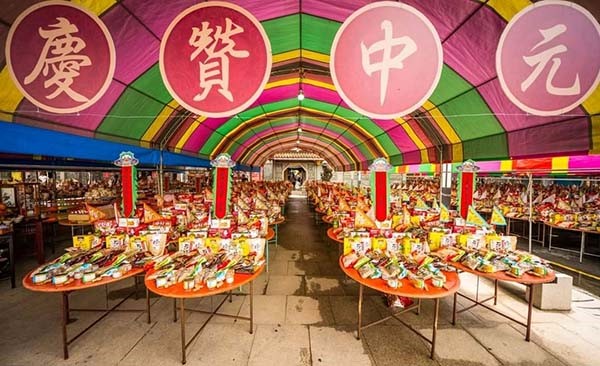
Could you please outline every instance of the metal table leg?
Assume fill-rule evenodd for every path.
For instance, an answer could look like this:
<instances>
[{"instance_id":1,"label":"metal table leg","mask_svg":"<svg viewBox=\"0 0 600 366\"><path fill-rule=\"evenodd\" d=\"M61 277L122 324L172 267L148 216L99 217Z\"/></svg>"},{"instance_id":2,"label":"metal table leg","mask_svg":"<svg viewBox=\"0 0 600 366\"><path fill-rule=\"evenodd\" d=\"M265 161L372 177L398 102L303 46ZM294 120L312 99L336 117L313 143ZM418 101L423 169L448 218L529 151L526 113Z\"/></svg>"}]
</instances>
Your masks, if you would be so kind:
<instances>
[{"instance_id":1,"label":"metal table leg","mask_svg":"<svg viewBox=\"0 0 600 366\"><path fill-rule=\"evenodd\" d=\"M146 289L146 295L147 319L147 323L150 324L151 322L150 302L150 300L149 291L147 287Z\"/></svg>"},{"instance_id":2,"label":"metal table leg","mask_svg":"<svg viewBox=\"0 0 600 366\"><path fill-rule=\"evenodd\" d=\"M62 297L61 306L61 318L62 334L63 352L63 356L65 360L69 358L68 349L67 328L67 324L69 319L69 315L68 292L61 292Z\"/></svg>"},{"instance_id":3,"label":"metal table leg","mask_svg":"<svg viewBox=\"0 0 600 366\"><path fill-rule=\"evenodd\" d=\"M528 312L527 319L526 332L526 336L525 340L529 342L530 341L531 327L532 317L533 297L533 285L527 285L527 287L529 291Z\"/></svg>"},{"instance_id":4,"label":"metal table leg","mask_svg":"<svg viewBox=\"0 0 600 366\"><path fill-rule=\"evenodd\" d=\"M494 305L497 305L497 301L498 287L498 279L494 280Z\"/></svg>"},{"instance_id":5,"label":"metal table leg","mask_svg":"<svg viewBox=\"0 0 600 366\"><path fill-rule=\"evenodd\" d=\"M458 295L456 291L453 296L453 304L452 321L452 325L456 325L456 313L457 297Z\"/></svg>"},{"instance_id":6,"label":"metal table leg","mask_svg":"<svg viewBox=\"0 0 600 366\"><path fill-rule=\"evenodd\" d=\"M583 259L584 250L585 244L585 233L583 230L581 233L580 256L580 263L582 263Z\"/></svg>"},{"instance_id":7,"label":"metal table leg","mask_svg":"<svg viewBox=\"0 0 600 366\"><path fill-rule=\"evenodd\" d=\"M177 322L177 300L175 297L173 300L173 322Z\"/></svg>"},{"instance_id":8,"label":"metal table leg","mask_svg":"<svg viewBox=\"0 0 600 366\"><path fill-rule=\"evenodd\" d=\"M363 293L363 285L359 283L359 290L358 309L358 316L357 335L357 339L360 340L361 332L362 309Z\"/></svg>"},{"instance_id":9,"label":"metal table leg","mask_svg":"<svg viewBox=\"0 0 600 366\"><path fill-rule=\"evenodd\" d=\"M552 238L553 228L554 227L550 226L549 233L549 243L548 250L551 251L552 247Z\"/></svg>"},{"instance_id":10,"label":"metal table leg","mask_svg":"<svg viewBox=\"0 0 600 366\"><path fill-rule=\"evenodd\" d=\"M436 298L435 301L434 317L433 322L432 338L431 343L431 351L430 358L433 360L435 356L435 352L436 338L438 321L439 313L439 306L440 302L439 298Z\"/></svg>"},{"instance_id":11,"label":"metal table leg","mask_svg":"<svg viewBox=\"0 0 600 366\"><path fill-rule=\"evenodd\" d=\"M180 298L180 315L181 331L181 335L182 357L182 364L186 364L186 349L185 328L185 315L184 298ZM175 303L176 305L176 301L175 299Z\"/></svg>"},{"instance_id":12,"label":"metal table leg","mask_svg":"<svg viewBox=\"0 0 600 366\"><path fill-rule=\"evenodd\" d=\"M253 282L255 281L250 281L249 288L250 286L250 334L253 334Z\"/></svg>"}]
</instances>

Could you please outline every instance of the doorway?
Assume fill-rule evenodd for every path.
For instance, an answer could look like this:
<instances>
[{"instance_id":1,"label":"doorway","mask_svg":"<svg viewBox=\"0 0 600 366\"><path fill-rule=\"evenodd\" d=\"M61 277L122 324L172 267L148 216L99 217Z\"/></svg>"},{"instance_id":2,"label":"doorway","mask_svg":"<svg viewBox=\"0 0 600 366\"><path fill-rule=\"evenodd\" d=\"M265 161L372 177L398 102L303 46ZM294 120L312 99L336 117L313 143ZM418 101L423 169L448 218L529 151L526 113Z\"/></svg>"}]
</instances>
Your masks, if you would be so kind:
<instances>
[{"instance_id":1,"label":"doorway","mask_svg":"<svg viewBox=\"0 0 600 366\"><path fill-rule=\"evenodd\" d=\"M307 176L306 170L302 167L288 167L284 172L284 179L288 180L293 185L295 189L300 189L306 181L306 174Z\"/></svg>"}]
</instances>

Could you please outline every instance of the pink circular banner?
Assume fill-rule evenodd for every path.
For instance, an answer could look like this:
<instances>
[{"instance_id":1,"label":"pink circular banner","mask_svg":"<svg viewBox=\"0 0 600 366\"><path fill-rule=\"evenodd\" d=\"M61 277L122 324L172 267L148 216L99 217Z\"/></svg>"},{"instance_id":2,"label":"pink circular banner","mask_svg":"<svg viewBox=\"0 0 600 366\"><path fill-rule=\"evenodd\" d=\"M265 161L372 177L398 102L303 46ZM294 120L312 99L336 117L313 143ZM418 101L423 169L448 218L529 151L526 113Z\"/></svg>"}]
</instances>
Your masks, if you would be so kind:
<instances>
[{"instance_id":1,"label":"pink circular banner","mask_svg":"<svg viewBox=\"0 0 600 366\"><path fill-rule=\"evenodd\" d=\"M272 58L270 43L261 23L246 10L234 4L216 1L211 1L192 6L178 15L168 27L161 43L160 56L160 69L163 80L171 95L185 108L200 115L210 117L229 117L244 110L258 98L269 78Z\"/></svg>"},{"instance_id":2,"label":"pink circular banner","mask_svg":"<svg viewBox=\"0 0 600 366\"><path fill-rule=\"evenodd\" d=\"M600 81L600 25L588 11L575 3L564 1L541 1L525 8L512 18L502 33L496 54L496 68L501 87L509 99L522 110L529 113L542 116L558 115L569 111L578 106L592 94Z\"/></svg>"},{"instance_id":3,"label":"pink circular banner","mask_svg":"<svg viewBox=\"0 0 600 366\"><path fill-rule=\"evenodd\" d=\"M48 1L33 5L20 14L11 27L7 39L5 49L8 69L14 83L24 96L35 105L45 110L57 113L75 113L87 108L99 100L109 87L115 70L115 47L108 29L98 17L86 9L68 2L60 1Z\"/></svg>"},{"instance_id":4,"label":"pink circular banner","mask_svg":"<svg viewBox=\"0 0 600 366\"><path fill-rule=\"evenodd\" d=\"M381 119L390 119L406 115L419 108L432 94L440 79L443 62L443 52L439 37L431 22L421 13L413 7L400 3L388 1L382 1L367 5L357 10L342 24L333 41L330 64L332 78L335 86L342 99L355 110L366 116Z\"/></svg>"}]
</instances>

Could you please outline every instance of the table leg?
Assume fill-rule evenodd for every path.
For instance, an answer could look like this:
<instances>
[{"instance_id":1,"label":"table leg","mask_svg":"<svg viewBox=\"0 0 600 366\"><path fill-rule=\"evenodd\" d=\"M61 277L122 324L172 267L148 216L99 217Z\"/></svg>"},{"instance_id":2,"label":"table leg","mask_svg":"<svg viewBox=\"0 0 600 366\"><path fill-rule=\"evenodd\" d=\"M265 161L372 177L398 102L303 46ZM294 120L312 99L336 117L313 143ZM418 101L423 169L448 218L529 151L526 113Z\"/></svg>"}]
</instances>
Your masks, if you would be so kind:
<instances>
[{"instance_id":1,"label":"table leg","mask_svg":"<svg viewBox=\"0 0 600 366\"><path fill-rule=\"evenodd\" d=\"M498 280L494 280L494 305L497 305L497 301L498 287Z\"/></svg>"},{"instance_id":2,"label":"table leg","mask_svg":"<svg viewBox=\"0 0 600 366\"><path fill-rule=\"evenodd\" d=\"M173 322L177 322L177 303L176 299L173 299ZM212 307L211 308L212 310Z\"/></svg>"},{"instance_id":3,"label":"table leg","mask_svg":"<svg viewBox=\"0 0 600 366\"><path fill-rule=\"evenodd\" d=\"M480 301L478 300L479 290L480 278L481 277L477 276L476 289L476 301Z\"/></svg>"},{"instance_id":4,"label":"table leg","mask_svg":"<svg viewBox=\"0 0 600 366\"><path fill-rule=\"evenodd\" d=\"M152 321L150 317L150 292L147 287L146 290L146 312L148 315L148 323L149 325Z\"/></svg>"},{"instance_id":5,"label":"table leg","mask_svg":"<svg viewBox=\"0 0 600 366\"><path fill-rule=\"evenodd\" d=\"M134 276L134 280L135 294L135 300L138 300L138 276Z\"/></svg>"},{"instance_id":6,"label":"table leg","mask_svg":"<svg viewBox=\"0 0 600 366\"><path fill-rule=\"evenodd\" d=\"M181 335L182 357L182 364L186 364L186 349L185 328L185 313L184 302L184 298L180 298L180 315L181 331ZM175 303L176 305L176 301L175 299Z\"/></svg>"},{"instance_id":7,"label":"table leg","mask_svg":"<svg viewBox=\"0 0 600 366\"><path fill-rule=\"evenodd\" d=\"M65 360L69 358L68 350L67 329L67 325L69 316L68 293L66 292L61 292L62 297L61 306L61 320L62 334L63 352L63 356Z\"/></svg>"},{"instance_id":8,"label":"table leg","mask_svg":"<svg viewBox=\"0 0 600 366\"><path fill-rule=\"evenodd\" d=\"M421 305L421 300L419 297L418 302L418 306L416 311L416 315L420 315Z\"/></svg>"},{"instance_id":9,"label":"table leg","mask_svg":"<svg viewBox=\"0 0 600 366\"><path fill-rule=\"evenodd\" d=\"M585 244L585 232L582 231L581 233L581 237L580 254L580 263L582 263L583 259L584 250Z\"/></svg>"},{"instance_id":10,"label":"table leg","mask_svg":"<svg viewBox=\"0 0 600 366\"><path fill-rule=\"evenodd\" d=\"M549 233L549 243L548 250L551 251L552 247L552 238L553 228L554 227L550 226Z\"/></svg>"},{"instance_id":11,"label":"table leg","mask_svg":"<svg viewBox=\"0 0 600 366\"><path fill-rule=\"evenodd\" d=\"M457 292L455 292L453 296L453 306L452 321L452 325L456 325L456 314L457 296Z\"/></svg>"},{"instance_id":12,"label":"table leg","mask_svg":"<svg viewBox=\"0 0 600 366\"><path fill-rule=\"evenodd\" d=\"M531 326L532 318L533 298L533 285L527 285L529 294L527 322L526 337L526 341L530 342Z\"/></svg>"},{"instance_id":13,"label":"table leg","mask_svg":"<svg viewBox=\"0 0 600 366\"><path fill-rule=\"evenodd\" d=\"M546 234L545 236L546 228L546 224L544 223L542 223L542 230L543 228L542 235L542 247L546 246L545 245L545 240Z\"/></svg>"},{"instance_id":14,"label":"table leg","mask_svg":"<svg viewBox=\"0 0 600 366\"><path fill-rule=\"evenodd\" d=\"M361 283L359 286L359 290L358 309L358 316L357 335L357 339L360 340L362 313L363 290L363 286Z\"/></svg>"},{"instance_id":15,"label":"table leg","mask_svg":"<svg viewBox=\"0 0 600 366\"><path fill-rule=\"evenodd\" d=\"M269 272L269 240L267 240L265 244L266 260L266 271Z\"/></svg>"},{"instance_id":16,"label":"table leg","mask_svg":"<svg viewBox=\"0 0 600 366\"><path fill-rule=\"evenodd\" d=\"M439 311L439 302L440 302L439 298L436 298L435 301L434 317L433 321L432 338L432 343L430 359L434 359L435 353L436 340Z\"/></svg>"},{"instance_id":17,"label":"table leg","mask_svg":"<svg viewBox=\"0 0 600 366\"><path fill-rule=\"evenodd\" d=\"M9 239L9 258L10 264L11 288L15 289L15 262L14 243L13 236L14 235L10 234Z\"/></svg>"},{"instance_id":18,"label":"table leg","mask_svg":"<svg viewBox=\"0 0 600 366\"><path fill-rule=\"evenodd\" d=\"M250 299L250 334L253 334L253 281L250 281L249 288L250 286L250 295L249 293Z\"/></svg>"},{"instance_id":19,"label":"table leg","mask_svg":"<svg viewBox=\"0 0 600 366\"><path fill-rule=\"evenodd\" d=\"M41 220L37 220L35 224L35 232L34 241L36 249L36 253L38 264L42 264L46 261L45 260L43 233L43 225Z\"/></svg>"},{"instance_id":20,"label":"table leg","mask_svg":"<svg viewBox=\"0 0 600 366\"><path fill-rule=\"evenodd\" d=\"M278 246L278 225L277 223L274 227L275 235L275 242L277 248Z\"/></svg>"}]
</instances>

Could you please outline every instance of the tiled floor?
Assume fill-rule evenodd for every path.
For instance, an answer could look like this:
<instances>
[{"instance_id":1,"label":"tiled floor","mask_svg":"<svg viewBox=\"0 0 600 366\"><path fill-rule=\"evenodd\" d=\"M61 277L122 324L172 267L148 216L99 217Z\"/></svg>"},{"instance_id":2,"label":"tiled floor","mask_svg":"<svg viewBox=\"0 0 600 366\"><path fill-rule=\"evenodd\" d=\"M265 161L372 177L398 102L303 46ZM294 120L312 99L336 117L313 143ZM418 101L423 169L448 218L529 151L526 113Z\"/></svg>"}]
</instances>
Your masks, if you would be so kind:
<instances>
[{"instance_id":1,"label":"tiled floor","mask_svg":"<svg viewBox=\"0 0 600 366\"><path fill-rule=\"evenodd\" d=\"M358 286L343 275L337 264L338 248L325 237L326 226L317 226L303 198L291 198L286 210L287 221L279 227L279 245L271 247L270 272L262 274L254 285L254 333L249 334L249 322L221 317L213 318L194 341L187 353L188 365L484 365L598 365L600 358L600 300L579 290L573 290L573 309L568 312L543 312L535 309L532 342L524 342L524 329L484 309L476 308L459 315L457 326L450 325L452 301L450 296L441 303L436 359L429 360L429 346L397 321L391 320L365 330L361 341L355 338ZM180 365L180 323L173 323L173 301L152 296L152 324L146 324L146 314L131 312L113 313L71 345L69 360L63 361L60 340L60 299L58 295L34 293L21 288L10 290L4 281L0 293L0 365ZM524 320L526 305L523 296L524 289L501 286L498 308ZM366 290L363 315L364 322L376 321L388 313L382 295ZM400 317L430 336L433 311L432 301L423 301L421 314L407 313ZM72 306L103 306L105 302L104 287L72 294ZM240 294L220 309L227 314L249 315L249 298ZM72 335L95 320L95 313L72 312L76 320L68 328ZM109 300L112 305L120 300L134 284L128 280L109 287ZM191 334L201 327L206 315L194 312L186 317L187 335ZM199 309L209 309L217 304L219 299L188 300L187 306ZM475 288L475 277L462 274L462 292L472 292ZM122 306L127 309L144 309L145 299L128 299ZM491 293L492 287L484 281L481 288L482 293ZM20 276L32 268L20 265ZM458 300L461 307L467 303Z\"/></svg>"}]
</instances>

